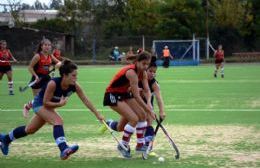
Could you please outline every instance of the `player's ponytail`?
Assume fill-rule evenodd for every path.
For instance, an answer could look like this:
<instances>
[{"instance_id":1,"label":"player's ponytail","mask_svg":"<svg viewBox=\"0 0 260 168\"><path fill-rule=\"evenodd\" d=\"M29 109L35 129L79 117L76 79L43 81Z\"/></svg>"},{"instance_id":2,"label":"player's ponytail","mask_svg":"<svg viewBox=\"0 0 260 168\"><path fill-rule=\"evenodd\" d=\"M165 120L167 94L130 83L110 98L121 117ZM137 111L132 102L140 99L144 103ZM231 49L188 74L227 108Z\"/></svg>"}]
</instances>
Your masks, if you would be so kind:
<instances>
[{"instance_id":1,"label":"player's ponytail","mask_svg":"<svg viewBox=\"0 0 260 168\"><path fill-rule=\"evenodd\" d=\"M148 68L152 67L156 67L157 68L156 60L157 60L156 56L152 56L151 59L150 64Z\"/></svg>"},{"instance_id":2,"label":"player's ponytail","mask_svg":"<svg viewBox=\"0 0 260 168\"><path fill-rule=\"evenodd\" d=\"M137 59L136 60L137 62L141 62L143 60L150 60L151 58L151 54L149 52L143 51L141 52L137 55Z\"/></svg>"},{"instance_id":3,"label":"player's ponytail","mask_svg":"<svg viewBox=\"0 0 260 168\"><path fill-rule=\"evenodd\" d=\"M77 69L77 65L70 60L68 59L66 59L62 61L62 64L59 70L61 78L62 77L65 75L67 75Z\"/></svg>"}]
</instances>

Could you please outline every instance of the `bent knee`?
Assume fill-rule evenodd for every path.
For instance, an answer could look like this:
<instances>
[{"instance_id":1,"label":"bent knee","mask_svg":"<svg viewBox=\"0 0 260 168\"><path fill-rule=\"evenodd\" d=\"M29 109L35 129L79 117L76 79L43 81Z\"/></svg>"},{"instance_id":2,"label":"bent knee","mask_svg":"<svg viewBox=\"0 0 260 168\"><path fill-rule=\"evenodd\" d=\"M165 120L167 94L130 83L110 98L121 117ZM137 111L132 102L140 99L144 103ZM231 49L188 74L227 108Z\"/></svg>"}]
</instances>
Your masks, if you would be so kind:
<instances>
[{"instance_id":1,"label":"bent knee","mask_svg":"<svg viewBox=\"0 0 260 168\"><path fill-rule=\"evenodd\" d=\"M145 121L147 119L147 115L146 115L145 111L140 111L138 114L138 116L139 120L137 121Z\"/></svg>"},{"instance_id":2,"label":"bent knee","mask_svg":"<svg viewBox=\"0 0 260 168\"><path fill-rule=\"evenodd\" d=\"M133 115L129 121L130 125L135 126L136 126L139 120L140 120L138 116L136 115L134 115L134 117Z\"/></svg>"},{"instance_id":3,"label":"bent knee","mask_svg":"<svg viewBox=\"0 0 260 168\"><path fill-rule=\"evenodd\" d=\"M53 120L51 124L54 125L63 125L63 120L61 118L57 118Z\"/></svg>"}]
</instances>

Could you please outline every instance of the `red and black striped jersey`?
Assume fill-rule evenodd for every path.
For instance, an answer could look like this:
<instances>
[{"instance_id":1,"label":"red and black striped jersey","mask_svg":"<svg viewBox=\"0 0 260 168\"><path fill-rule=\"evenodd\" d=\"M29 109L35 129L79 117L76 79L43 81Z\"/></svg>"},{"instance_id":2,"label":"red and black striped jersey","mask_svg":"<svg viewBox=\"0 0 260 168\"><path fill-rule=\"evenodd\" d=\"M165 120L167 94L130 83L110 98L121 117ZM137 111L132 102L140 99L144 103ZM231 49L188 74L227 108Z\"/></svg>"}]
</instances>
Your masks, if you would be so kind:
<instances>
[{"instance_id":1,"label":"red and black striped jersey","mask_svg":"<svg viewBox=\"0 0 260 168\"><path fill-rule=\"evenodd\" d=\"M34 69L37 75L38 74L45 75L49 74L49 67L51 66L52 62L52 60L51 55L48 55L47 57L42 54L39 54L40 58L40 59L36 65L35 65Z\"/></svg>"},{"instance_id":2,"label":"red and black striped jersey","mask_svg":"<svg viewBox=\"0 0 260 168\"><path fill-rule=\"evenodd\" d=\"M111 81L109 85L106 89L106 94L107 92L116 93L125 93L129 92L128 90L130 86L130 82L127 78L126 76L126 72L131 69L132 69L137 73L136 65L135 64L131 64L124 67L116 73L116 74ZM138 75L138 79L140 82L143 78L143 73L139 74L136 75Z\"/></svg>"},{"instance_id":3,"label":"red and black striped jersey","mask_svg":"<svg viewBox=\"0 0 260 168\"><path fill-rule=\"evenodd\" d=\"M1 60L0 63L0 66L10 66L11 65L10 60L12 59L12 55L9 49L3 49L5 50L0 50L0 60ZM1 62L1 61L5 61L3 62Z\"/></svg>"},{"instance_id":4,"label":"red and black striped jersey","mask_svg":"<svg viewBox=\"0 0 260 168\"><path fill-rule=\"evenodd\" d=\"M224 51L222 50L217 50L215 54L215 59L219 59L217 60L221 59L224 59Z\"/></svg>"}]
</instances>

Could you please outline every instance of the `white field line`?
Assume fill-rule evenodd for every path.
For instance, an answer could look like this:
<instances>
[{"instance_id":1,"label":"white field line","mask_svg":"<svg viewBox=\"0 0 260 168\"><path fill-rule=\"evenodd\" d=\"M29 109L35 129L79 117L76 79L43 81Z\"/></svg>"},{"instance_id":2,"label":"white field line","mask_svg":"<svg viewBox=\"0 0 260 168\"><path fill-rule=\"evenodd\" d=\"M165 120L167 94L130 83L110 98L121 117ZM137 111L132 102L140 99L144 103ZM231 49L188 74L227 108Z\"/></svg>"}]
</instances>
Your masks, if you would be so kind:
<instances>
[{"instance_id":1,"label":"white field line","mask_svg":"<svg viewBox=\"0 0 260 168\"><path fill-rule=\"evenodd\" d=\"M260 83L260 80L250 80L244 79L240 79L238 80L159 80L160 83ZM79 83L86 84L105 84L110 82L108 81L79 81ZM25 84L29 82L29 78L28 81L14 81L14 83L23 84Z\"/></svg>"},{"instance_id":2,"label":"white field line","mask_svg":"<svg viewBox=\"0 0 260 168\"><path fill-rule=\"evenodd\" d=\"M209 109L205 108L197 109L186 109L180 108L182 109L174 108L167 108L164 110L169 111L203 111L207 112L214 111L224 111L228 112L232 111L245 112L260 112L260 109ZM58 109L58 111L87 111L87 109L85 108L82 108L78 109ZM21 109L4 109L1 107L0 106L0 111L22 111L22 107ZM111 111L113 110L107 109L98 109L98 111L102 111L106 112Z\"/></svg>"}]
</instances>

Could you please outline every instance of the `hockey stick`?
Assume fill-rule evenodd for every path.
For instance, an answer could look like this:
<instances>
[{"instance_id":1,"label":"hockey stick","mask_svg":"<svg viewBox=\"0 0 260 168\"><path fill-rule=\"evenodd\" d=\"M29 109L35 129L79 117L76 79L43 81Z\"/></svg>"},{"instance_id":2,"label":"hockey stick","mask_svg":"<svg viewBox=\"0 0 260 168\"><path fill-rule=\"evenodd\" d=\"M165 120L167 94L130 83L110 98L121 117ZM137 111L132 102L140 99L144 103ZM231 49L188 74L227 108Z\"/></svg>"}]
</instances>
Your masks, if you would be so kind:
<instances>
[{"instance_id":1,"label":"hockey stick","mask_svg":"<svg viewBox=\"0 0 260 168\"><path fill-rule=\"evenodd\" d=\"M176 145L173 140L168 133L164 127L161 123L160 121L161 119L159 121L156 115L156 119L155 117L157 124L159 124L160 129L161 128L165 135L168 139L171 145L175 151L176 153L175 158L178 159L180 158L180 153L177 146Z\"/></svg>"},{"instance_id":2,"label":"hockey stick","mask_svg":"<svg viewBox=\"0 0 260 168\"><path fill-rule=\"evenodd\" d=\"M10 61L4 60L0 60L1 63L18 63L18 61Z\"/></svg>"},{"instance_id":3,"label":"hockey stick","mask_svg":"<svg viewBox=\"0 0 260 168\"><path fill-rule=\"evenodd\" d=\"M31 87L36 83L38 82L35 80L31 82L24 87L19 86L21 87L19 87L19 91L22 92L26 91L27 89ZM48 75L49 74L54 71L55 71L55 67L54 67L49 71ZM40 79L41 81L41 78Z\"/></svg>"},{"instance_id":4,"label":"hockey stick","mask_svg":"<svg viewBox=\"0 0 260 168\"><path fill-rule=\"evenodd\" d=\"M118 145L120 145L120 147L121 147L126 151L128 151L128 148L123 145L117 138L114 134L114 132L107 124L103 119L102 122L109 131L113 138L117 141Z\"/></svg>"},{"instance_id":5,"label":"hockey stick","mask_svg":"<svg viewBox=\"0 0 260 168\"><path fill-rule=\"evenodd\" d=\"M24 87L21 87L20 85L19 90L20 92L24 92L25 91L32 86L38 81L35 80L29 83L29 84Z\"/></svg>"},{"instance_id":6,"label":"hockey stick","mask_svg":"<svg viewBox=\"0 0 260 168\"><path fill-rule=\"evenodd\" d=\"M157 123L154 133L152 140L150 141L148 146L145 152L143 154L142 152L142 157L144 160L148 159L148 156L152 148L156 135L159 129L159 123ZM162 121L164 120L160 120L160 124Z\"/></svg>"}]
</instances>

